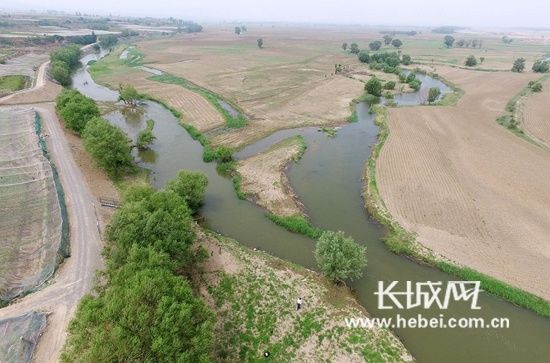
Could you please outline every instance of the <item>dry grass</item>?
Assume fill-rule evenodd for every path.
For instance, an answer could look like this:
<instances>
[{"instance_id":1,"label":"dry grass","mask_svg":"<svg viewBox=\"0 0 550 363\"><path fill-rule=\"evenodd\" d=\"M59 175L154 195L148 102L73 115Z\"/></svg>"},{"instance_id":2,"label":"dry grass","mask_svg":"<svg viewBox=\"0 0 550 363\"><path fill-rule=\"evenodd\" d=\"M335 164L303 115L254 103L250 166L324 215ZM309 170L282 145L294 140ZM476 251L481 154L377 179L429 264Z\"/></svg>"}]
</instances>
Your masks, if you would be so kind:
<instances>
[{"instance_id":1,"label":"dry grass","mask_svg":"<svg viewBox=\"0 0 550 363\"><path fill-rule=\"evenodd\" d=\"M458 69L438 67L439 73L463 89L465 94L456 107L422 107L389 109L390 135L380 155L376 172L380 193L389 211L405 228L418 234L418 241L437 252L457 262L548 299L550 295L550 281L546 278L550 273L549 212L550 192L545 181L550 180L550 170L544 166L550 164L550 153L519 138L496 123L495 119L502 113L507 101L537 75L525 74L474 72Z\"/></svg>"}]
</instances>

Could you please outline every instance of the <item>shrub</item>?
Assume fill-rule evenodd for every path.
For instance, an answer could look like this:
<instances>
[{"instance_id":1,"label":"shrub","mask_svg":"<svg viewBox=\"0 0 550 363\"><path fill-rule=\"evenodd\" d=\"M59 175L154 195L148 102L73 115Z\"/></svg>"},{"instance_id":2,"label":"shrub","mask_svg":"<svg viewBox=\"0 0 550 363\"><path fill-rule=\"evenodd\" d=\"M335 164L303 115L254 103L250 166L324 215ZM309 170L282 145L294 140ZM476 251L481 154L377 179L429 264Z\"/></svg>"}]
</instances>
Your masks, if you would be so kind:
<instances>
[{"instance_id":1,"label":"shrub","mask_svg":"<svg viewBox=\"0 0 550 363\"><path fill-rule=\"evenodd\" d=\"M388 90L392 90L395 89L396 83L395 81L387 81L384 85L384 89Z\"/></svg>"},{"instance_id":2,"label":"shrub","mask_svg":"<svg viewBox=\"0 0 550 363\"><path fill-rule=\"evenodd\" d=\"M522 73L525 67L525 58L519 58L514 61L511 71L513 72Z\"/></svg>"},{"instance_id":3,"label":"shrub","mask_svg":"<svg viewBox=\"0 0 550 363\"><path fill-rule=\"evenodd\" d=\"M202 204L208 181L207 177L203 173L187 171L184 170L179 172L177 178L169 182L167 188L175 192L184 199L191 211L197 212Z\"/></svg>"},{"instance_id":4,"label":"shrub","mask_svg":"<svg viewBox=\"0 0 550 363\"><path fill-rule=\"evenodd\" d=\"M65 90L60 93L56 99L56 109L59 114L65 123L66 127L80 134L81 134L89 120L100 115L100 111L94 101L75 90Z\"/></svg>"},{"instance_id":5,"label":"shrub","mask_svg":"<svg viewBox=\"0 0 550 363\"><path fill-rule=\"evenodd\" d=\"M402 57L401 63L405 65L409 65L412 64L412 59L410 55L408 55L404 54Z\"/></svg>"},{"instance_id":6,"label":"shrub","mask_svg":"<svg viewBox=\"0 0 550 363\"><path fill-rule=\"evenodd\" d=\"M541 92L543 87L541 82L537 81L530 81L528 86L531 90L533 92Z\"/></svg>"},{"instance_id":7,"label":"shrub","mask_svg":"<svg viewBox=\"0 0 550 363\"><path fill-rule=\"evenodd\" d=\"M429 89L427 101L429 102L427 103L431 103L435 102L440 95L441 93L440 89L437 87L433 87Z\"/></svg>"},{"instance_id":8,"label":"shrub","mask_svg":"<svg viewBox=\"0 0 550 363\"><path fill-rule=\"evenodd\" d=\"M542 60L538 60L533 64L532 69L533 71L537 73L545 73L549 71L550 69L550 62L548 61Z\"/></svg>"},{"instance_id":9,"label":"shrub","mask_svg":"<svg viewBox=\"0 0 550 363\"><path fill-rule=\"evenodd\" d=\"M365 51L361 51L358 55L358 58L360 62L365 63L369 63L370 61L370 57L369 53Z\"/></svg>"},{"instance_id":10,"label":"shrub","mask_svg":"<svg viewBox=\"0 0 550 363\"><path fill-rule=\"evenodd\" d=\"M146 121L147 125L145 129L140 131L137 136L136 145L138 149L143 150L149 148L149 147L156 139L156 138L153 133L154 124L154 120L150 119Z\"/></svg>"},{"instance_id":11,"label":"shrub","mask_svg":"<svg viewBox=\"0 0 550 363\"><path fill-rule=\"evenodd\" d=\"M375 77L371 77L367 83L365 85L365 90L370 94L379 97L381 96L382 89L382 85L379 79Z\"/></svg>"},{"instance_id":12,"label":"shrub","mask_svg":"<svg viewBox=\"0 0 550 363\"><path fill-rule=\"evenodd\" d=\"M99 166L112 178L117 179L133 168L133 159L131 153L131 142L123 131L112 125L107 121L99 117L95 117L88 121L82 134L86 149L94 159Z\"/></svg>"},{"instance_id":13,"label":"shrub","mask_svg":"<svg viewBox=\"0 0 550 363\"><path fill-rule=\"evenodd\" d=\"M469 55L471 56L468 56L465 62L465 65L469 67L472 67L477 65L477 60L474 55Z\"/></svg>"},{"instance_id":14,"label":"shrub","mask_svg":"<svg viewBox=\"0 0 550 363\"><path fill-rule=\"evenodd\" d=\"M414 91L418 91L421 87L421 81L420 81L416 79L409 83L409 85Z\"/></svg>"},{"instance_id":15,"label":"shrub","mask_svg":"<svg viewBox=\"0 0 550 363\"><path fill-rule=\"evenodd\" d=\"M363 273L363 268L367 265L366 252L366 248L358 244L350 237L346 237L343 232L324 231L316 244L315 257L319 267L325 276L335 282L340 282L348 279L352 280L361 277Z\"/></svg>"}]
</instances>

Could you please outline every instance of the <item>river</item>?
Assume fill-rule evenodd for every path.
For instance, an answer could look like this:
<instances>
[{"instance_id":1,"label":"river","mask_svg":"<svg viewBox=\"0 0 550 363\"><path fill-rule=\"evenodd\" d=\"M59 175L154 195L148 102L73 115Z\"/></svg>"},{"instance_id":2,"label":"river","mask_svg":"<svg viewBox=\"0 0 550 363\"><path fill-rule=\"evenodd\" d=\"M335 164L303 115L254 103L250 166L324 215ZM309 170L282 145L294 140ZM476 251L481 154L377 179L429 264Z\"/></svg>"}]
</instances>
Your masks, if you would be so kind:
<instances>
[{"instance_id":1,"label":"river","mask_svg":"<svg viewBox=\"0 0 550 363\"><path fill-rule=\"evenodd\" d=\"M377 137L378 130L365 104L357 104L358 121L339 129L336 137L330 137L312 127L279 131L243 149L236 154L237 158L249 156L261 151L279 140L298 134L304 135L308 148L302 159L288 170L290 182L307 209L313 225L324 229L341 230L367 246L368 266L364 277L353 283L359 301L374 317L395 317L396 310L378 310L375 292L378 281L448 281L454 278L436 269L391 253L381 240L385 233L384 228L366 214L361 196L363 170ZM237 240L244 245L261 249L281 258L312 269L316 268L313 253L315 242L307 237L289 232L267 220L264 210L249 202L237 199L230 180L219 175L214 164L202 162L202 146L192 139L169 111L155 102L146 101L143 113L115 111L105 116L109 121L123 129L132 139L145 125L145 121L150 118L155 120L154 134L157 138L150 151L136 156L140 165L151 170L151 180L155 187L162 187L182 169L203 171L208 177L209 183L201 213L205 218L207 227ZM550 355L550 320L482 292L479 302L482 310L472 310L464 303L452 303L447 310L398 310L402 317L413 317L421 313L426 317L437 317L441 314L457 317L484 317L487 321L494 317L504 317L510 319L510 329L394 329L409 350L419 362L433 363L494 362L548 362ZM99 101L116 101L118 93L94 83L85 66L74 74L73 85L83 93ZM443 83L428 76L418 75L423 82L419 92L396 97L396 101L403 106L424 103L428 87L439 86L444 92L449 90ZM97 59L98 55L92 54L83 58L82 63Z\"/></svg>"}]
</instances>

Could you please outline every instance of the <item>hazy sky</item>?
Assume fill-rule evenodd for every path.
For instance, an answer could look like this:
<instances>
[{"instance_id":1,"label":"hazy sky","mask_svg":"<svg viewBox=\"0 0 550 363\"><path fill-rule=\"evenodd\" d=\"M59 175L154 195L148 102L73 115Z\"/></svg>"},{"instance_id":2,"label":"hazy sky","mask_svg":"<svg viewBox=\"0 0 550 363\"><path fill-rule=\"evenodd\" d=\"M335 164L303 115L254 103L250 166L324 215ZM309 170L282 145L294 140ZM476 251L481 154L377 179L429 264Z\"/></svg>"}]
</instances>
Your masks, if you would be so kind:
<instances>
[{"instance_id":1,"label":"hazy sky","mask_svg":"<svg viewBox=\"0 0 550 363\"><path fill-rule=\"evenodd\" d=\"M268 0L154 0L150 1L138 0L1 0L0 9L9 9L64 10L70 12L76 11L106 15L111 14L116 15L172 17L201 21L215 21L220 20L312 22L321 23L348 23L372 25L440 25L495 26L506 27L515 26L550 27L550 0L459 0L455 1L439 0L395 0L391 1L353 0Z\"/></svg>"}]
</instances>

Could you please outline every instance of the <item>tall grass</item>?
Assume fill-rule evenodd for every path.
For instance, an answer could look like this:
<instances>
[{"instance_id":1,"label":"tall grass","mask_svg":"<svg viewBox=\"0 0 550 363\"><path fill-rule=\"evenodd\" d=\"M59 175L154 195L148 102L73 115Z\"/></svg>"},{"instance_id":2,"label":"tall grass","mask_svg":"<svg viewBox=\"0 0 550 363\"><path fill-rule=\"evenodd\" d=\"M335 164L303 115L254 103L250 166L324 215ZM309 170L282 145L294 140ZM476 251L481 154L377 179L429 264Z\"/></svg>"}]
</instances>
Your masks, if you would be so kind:
<instances>
[{"instance_id":1,"label":"tall grass","mask_svg":"<svg viewBox=\"0 0 550 363\"><path fill-rule=\"evenodd\" d=\"M307 236L311 238L316 240L320 237L324 230L312 226L308 220L304 217L300 215L284 216L280 216L270 213L266 215L271 221L278 225L283 227L288 230L295 233L299 233Z\"/></svg>"}]
</instances>

